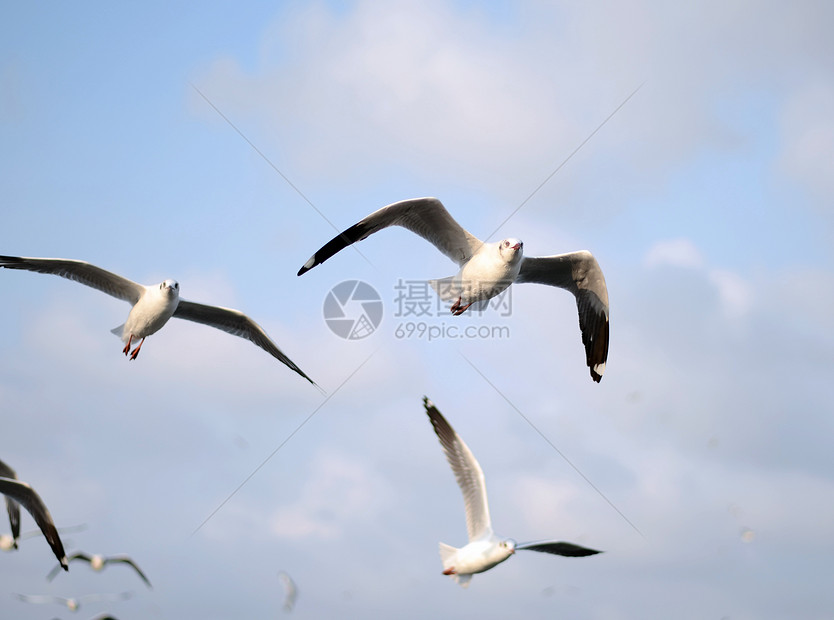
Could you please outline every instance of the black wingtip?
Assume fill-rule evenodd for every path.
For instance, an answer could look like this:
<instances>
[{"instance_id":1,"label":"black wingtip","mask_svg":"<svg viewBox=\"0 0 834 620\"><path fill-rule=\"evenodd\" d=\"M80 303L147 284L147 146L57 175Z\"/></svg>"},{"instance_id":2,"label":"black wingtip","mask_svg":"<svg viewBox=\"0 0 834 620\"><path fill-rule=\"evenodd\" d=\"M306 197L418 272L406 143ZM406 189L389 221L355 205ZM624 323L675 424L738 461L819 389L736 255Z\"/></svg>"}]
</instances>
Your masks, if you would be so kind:
<instances>
[{"instance_id":1,"label":"black wingtip","mask_svg":"<svg viewBox=\"0 0 834 620\"><path fill-rule=\"evenodd\" d=\"M317 265L321 261L317 261L315 253L298 271L297 276L301 276L302 275Z\"/></svg>"}]
</instances>

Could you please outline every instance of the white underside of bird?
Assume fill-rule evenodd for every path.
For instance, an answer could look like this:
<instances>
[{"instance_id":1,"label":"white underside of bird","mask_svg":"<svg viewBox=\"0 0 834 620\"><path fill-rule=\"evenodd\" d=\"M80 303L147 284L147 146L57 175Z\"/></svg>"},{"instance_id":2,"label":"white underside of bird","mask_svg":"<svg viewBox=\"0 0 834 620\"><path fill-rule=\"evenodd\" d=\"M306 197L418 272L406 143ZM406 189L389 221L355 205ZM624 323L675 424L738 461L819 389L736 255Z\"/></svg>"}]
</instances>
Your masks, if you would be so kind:
<instances>
[{"instance_id":1,"label":"white underside of bird","mask_svg":"<svg viewBox=\"0 0 834 620\"><path fill-rule=\"evenodd\" d=\"M430 280L430 284L443 301L452 302L451 312L458 316L475 303L487 301L503 292L517 279L521 265L523 243L515 239L507 239L496 243L484 243L461 268L455 275L440 279Z\"/></svg>"},{"instance_id":2,"label":"white underside of bird","mask_svg":"<svg viewBox=\"0 0 834 620\"><path fill-rule=\"evenodd\" d=\"M143 286L143 291L138 300L132 308L125 323L111 330L113 334L117 334L126 345L122 352L127 356L135 339L140 341L130 355L130 359L135 359L145 338L159 331L174 314L179 303L178 284L172 280L167 280L156 286Z\"/></svg>"},{"instance_id":3,"label":"white underside of bird","mask_svg":"<svg viewBox=\"0 0 834 620\"><path fill-rule=\"evenodd\" d=\"M515 551L512 541L502 540L493 535L488 538L471 542L463 547L459 548L440 542L439 549L444 575L451 575L462 587L468 587L472 575L486 571L509 558Z\"/></svg>"}]
</instances>

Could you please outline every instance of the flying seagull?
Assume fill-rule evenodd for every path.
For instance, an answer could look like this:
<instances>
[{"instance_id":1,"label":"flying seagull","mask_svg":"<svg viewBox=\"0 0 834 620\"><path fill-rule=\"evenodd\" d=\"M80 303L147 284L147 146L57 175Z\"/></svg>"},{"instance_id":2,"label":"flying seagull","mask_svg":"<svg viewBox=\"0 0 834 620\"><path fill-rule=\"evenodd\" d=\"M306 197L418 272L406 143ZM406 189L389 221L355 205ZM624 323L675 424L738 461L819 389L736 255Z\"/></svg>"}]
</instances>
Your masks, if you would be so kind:
<instances>
[{"instance_id":1,"label":"flying seagull","mask_svg":"<svg viewBox=\"0 0 834 620\"><path fill-rule=\"evenodd\" d=\"M92 555L81 552L72 553L68 558L68 563L77 560L82 560L88 562L93 571L102 571L107 564L123 563L131 566L148 587L152 588L150 581L134 561L128 555L116 555L112 556ZM55 577L58 572L57 567L51 570L46 578L51 581Z\"/></svg>"},{"instance_id":2,"label":"flying seagull","mask_svg":"<svg viewBox=\"0 0 834 620\"><path fill-rule=\"evenodd\" d=\"M0 537L0 544L8 544L9 548L18 549L17 541L20 537L20 504L11 497L7 495L5 499L7 510L9 517L11 532L11 541L9 544L4 538ZM17 476L15 471L0 459L0 477L16 480Z\"/></svg>"},{"instance_id":3,"label":"flying seagull","mask_svg":"<svg viewBox=\"0 0 834 620\"><path fill-rule=\"evenodd\" d=\"M236 310L186 301L179 298L179 284L174 280L168 279L156 285L145 286L86 262L77 260L65 259L0 256L0 267L32 271L60 276L94 288L131 304L132 308L125 323L111 331L126 343L123 352L131 360L136 358L146 337L159 331L172 316L204 324L251 341L309 381L316 385L298 366L283 353L260 326L248 316ZM131 351L132 344L138 340L139 344Z\"/></svg>"},{"instance_id":4,"label":"flying seagull","mask_svg":"<svg viewBox=\"0 0 834 620\"><path fill-rule=\"evenodd\" d=\"M5 473L11 472L13 477L0 476L0 492L6 496L7 500L11 499L15 504L16 516L12 516L12 510L9 506L9 512L12 529L13 548L16 548L16 542L20 535L19 506L23 506L33 517L63 569L68 571L68 563L61 539L50 514L44 502L29 484L17 480L13 471L7 465L3 464L1 470Z\"/></svg>"},{"instance_id":5,"label":"flying seagull","mask_svg":"<svg viewBox=\"0 0 834 620\"><path fill-rule=\"evenodd\" d=\"M577 301L580 328L586 352L586 361L594 381L599 382L604 372L608 353L609 331L609 308L607 288L601 268L592 254L587 251L540 257L523 257L523 243L515 237L492 243L484 243L458 224L438 199L429 197L405 200L385 206L336 236L315 253L298 271L300 276L348 246L390 226L401 226L423 237L459 266L458 274L429 282L443 301L452 301L451 312L459 316L473 304L483 305L515 282L530 282L560 287L573 293Z\"/></svg>"},{"instance_id":6,"label":"flying seagull","mask_svg":"<svg viewBox=\"0 0 834 620\"><path fill-rule=\"evenodd\" d=\"M479 464L468 447L428 398L424 397L424 406L455 476L464 498L469 543L460 549L440 542L439 547L444 575L451 575L463 588L468 586L473 574L483 572L506 560L519 549L531 550L571 557L581 557L596 554L601 552L562 541L543 541L517 544L513 539L500 539L494 534L489 513L484 474Z\"/></svg>"},{"instance_id":7,"label":"flying seagull","mask_svg":"<svg viewBox=\"0 0 834 620\"><path fill-rule=\"evenodd\" d=\"M44 595L38 594L34 595L15 593L14 596L22 601L35 604L58 604L66 606L71 611L76 611L80 608L82 603L96 601L113 601L130 599L133 593L128 591L116 594L91 594L76 598L71 598L49 595Z\"/></svg>"},{"instance_id":8,"label":"flying seagull","mask_svg":"<svg viewBox=\"0 0 834 620\"><path fill-rule=\"evenodd\" d=\"M20 534L16 538L12 535L6 534L0 534L0 551L11 551L18 548L18 541L22 541L31 538L43 535L39 529L34 529ZM63 528L56 528L59 534L81 531L86 528L85 523L77 526L71 526Z\"/></svg>"},{"instance_id":9,"label":"flying seagull","mask_svg":"<svg viewBox=\"0 0 834 620\"><path fill-rule=\"evenodd\" d=\"M278 574L279 579L281 580L284 587L285 597L283 608L285 612L291 612L294 607L298 594L297 586L289 574L282 570Z\"/></svg>"}]
</instances>

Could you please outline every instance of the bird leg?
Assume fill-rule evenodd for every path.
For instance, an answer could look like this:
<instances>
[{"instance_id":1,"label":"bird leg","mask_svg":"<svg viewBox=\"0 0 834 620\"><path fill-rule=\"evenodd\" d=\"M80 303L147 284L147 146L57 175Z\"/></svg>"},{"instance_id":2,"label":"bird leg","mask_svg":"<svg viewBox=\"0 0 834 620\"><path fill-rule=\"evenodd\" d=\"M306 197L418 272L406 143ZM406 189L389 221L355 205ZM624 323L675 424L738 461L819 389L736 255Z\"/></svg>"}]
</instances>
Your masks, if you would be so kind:
<instances>
[{"instance_id":1,"label":"bird leg","mask_svg":"<svg viewBox=\"0 0 834 620\"><path fill-rule=\"evenodd\" d=\"M135 360L138 355L139 351L141 347L144 342L145 338L142 338L141 342L140 343L133 351L130 356L130 360Z\"/></svg>"},{"instance_id":2,"label":"bird leg","mask_svg":"<svg viewBox=\"0 0 834 620\"><path fill-rule=\"evenodd\" d=\"M472 302L461 307L462 298L460 296L457 301L451 306L450 310L454 316L459 316L469 308L472 304Z\"/></svg>"},{"instance_id":3,"label":"bird leg","mask_svg":"<svg viewBox=\"0 0 834 620\"><path fill-rule=\"evenodd\" d=\"M450 568L445 569L442 574L445 575L452 575L456 574L456 571L454 567L450 567Z\"/></svg>"},{"instance_id":4,"label":"bird leg","mask_svg":"<svg viewBox=\"0 0 834 620\"><path fill-rule=\"evenodd\" d=\"M130 350L130 348L133 336L132 334L129 334L129 338L123 350L124 355L127 356Z\"/></svg>"}]
</instances>

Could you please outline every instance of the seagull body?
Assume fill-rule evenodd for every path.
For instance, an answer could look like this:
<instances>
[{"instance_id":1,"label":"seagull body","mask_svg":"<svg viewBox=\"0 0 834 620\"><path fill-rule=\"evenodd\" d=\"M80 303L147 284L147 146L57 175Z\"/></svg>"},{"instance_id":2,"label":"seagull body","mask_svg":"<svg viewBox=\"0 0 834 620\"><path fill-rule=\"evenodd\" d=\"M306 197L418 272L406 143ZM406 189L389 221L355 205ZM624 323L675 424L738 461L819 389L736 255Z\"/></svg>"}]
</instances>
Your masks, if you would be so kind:
<instances>
[{"instance_id":1,"label":"seagull body","mask_svg":"<svg viewBox=\"0 0 834 620\"><path fill-rule=\"evenodd\" d=\"M180 318L204 324L248 340L261 348L315 385L313 381L293 362L284 354L257 323L243 313L233 309L205 305L184 300L179 297L179 284L174 280L168 279L156 285L145 286L86 262L80 260L0 256L0 267L57 275L94 288L131 304L132 308L125 323L112 331L126 343L122 352L132 360L136 358L146 337L156 333L173 317ZM131 351L132 344L138 340L139 344Z\"/></svg>"},{"instance_id":2,"label":"seagull body","mask_svg":"<svg viewBox=\"0 0 834 620\"><path fill-rule=\"evenodd\" d=\"M443 301L453 301L452 311L457 317L474 304L485 302L506 290L518 277L522 263L522 242L516 239L507 239L496 243L484 243L461 267L457 274L446 278L428 281Z\"/></svg>"},{"instance_id":3,"label":"seagull body","mask_svg":"<svg viewBox=\"0 0 834 620\"><path fill-rule=\"evenodd\" d=\"M68 558L68 563L77 560L82 560L88 562L92 570L97 572L101 571L109 564L123 563L128 565L134 569L134 570L150 589L152 587L150 581L138 566L129 556L125 555L104 556L96 554L91 555L83 552L78 552L71 554ZM54 569L47 575L47 579L51 581L56 575L58 571Z\"/></svg>"},{"instance_id":4,"label":"seagull body","mask_svg":"<svg viewBox=\"0 0 834 620\"><path fill-rule=\"evenodd\" d=\"M285 612L291 612L294 607L298 594L297 586L289 574L284 571L279 571L278 575L284 587L285 596L283 608Z\"/></svg>"},{"instance_id":5,"label":"seagull body","mask_svg":"<svg viewBox=\"0 0 834 620\"><path fill-rule=\"evenodd\" d=\"M135 359L145 338L160 330L174 314L179 303L179 284L173 280L166 280L156 287L142 286L142 291L137 300L132 307L127 320L124 324L111 330L127 344L123 352L127 355L130 350L133 339L141 339L140 343L129 356L131 360Z\"/></svg>"},{"instance_id":6,"label":"seagull body","mask_svg":"<svg viewBox=\"0 0 834 620\"><path fill-rule=\"evenodd\" d=\"M91 594L76 598L70 598L51 595L34 595L15 593L15 596L22 601L35 604L57 604L65 606L71 611L76 611L80 608L82 603L94 601L113 601L129 599L134 593L127 591L116 594Z\"/></svg>"},{"instance_id":7,"label":"seagull body","mask_svg":"<svg viewBox=\"0 0 834 620\"><path fill-rule=\"evenodd\" d=\"M63 569L68 571L68 563L61 539L53 520L44 502L31 486L12 477L0 477L0 493L4 494L8 500L12 500L15 504L16 518L12 518L12 509L8 508L12 527L11 548L17 548L17 541L20 535L19 507L23 506L33 517ZM15 473L3 463L0 469L5 473Z\"/></svg>"},{"instance_id":8,"label":"seagull body","mask_svg":"<svg viewBox=\"0 0 834 620\"><path fill-rule=\"evenodd\" d=\"M605 369L608 351L609 329L609 309L607 289L602 271L593 255L586 251L540 257L523 257L523 242L513 238L486 244L460 226L437 198L415 198L394 203L380 209L338 235L317 251L298 271L299 276L326 260L344 248L390 226L401 226L423 237L459 266L459 270L454 276L429 281L442 300L453 302L450 309L454 315L460 315L473 304L482 305L515 282L530 282L559 287L571 292L576 297L582 338L586 351L586 361L594 381L599 382Z\"/></svg>"},{"instance_id":9,"label":"seagull body","mask_svg":"<svg viewBox=\"0 0 834 620\"><path fill-rule=\"evenodd\" d=\"M490 569L509 558L516 550L525 549L572 557L580 557L600 553L599 551L560 541L546 541L517 544L513 539L502 539L495 534L492 528L487 498L484 474L478 462L468 447L428 398L424 398L424 406L461 490L464 499L469 543L460 549L441 542L439 548L444 575L451 575L462 587L467 587L473 575Z\"/></svg>"}]
</instances>

